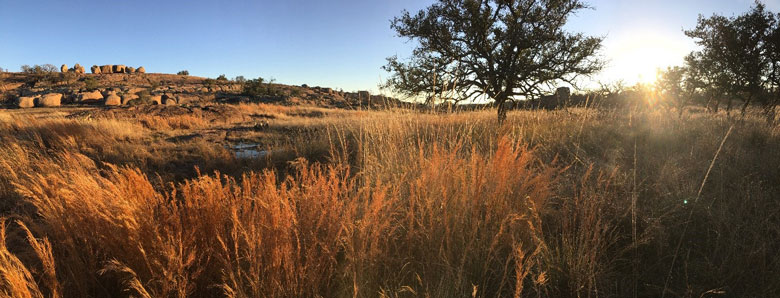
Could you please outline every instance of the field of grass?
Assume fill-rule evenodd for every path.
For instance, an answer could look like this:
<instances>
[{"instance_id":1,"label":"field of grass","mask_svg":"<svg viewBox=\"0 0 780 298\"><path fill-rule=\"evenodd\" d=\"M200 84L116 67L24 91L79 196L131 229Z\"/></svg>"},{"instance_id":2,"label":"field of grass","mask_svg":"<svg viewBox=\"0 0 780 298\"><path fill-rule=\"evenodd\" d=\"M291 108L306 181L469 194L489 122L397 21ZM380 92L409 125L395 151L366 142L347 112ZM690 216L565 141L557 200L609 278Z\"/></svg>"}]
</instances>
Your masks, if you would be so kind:
<instances>
[{"instance_id":1,"label":"field of grass","mask_svg":"<svg viewBox=\"0 0 780 298\"><path fill-rule=\"evenodd\" d=\"M142 112L88 108L17 110L0 110L0 212L0 296L16 297L778 297L780 291L780 128L751 115L736 119L695 110L680 117L673 111L618 111L573 109L553 111L512 111L504 125L497 127L494 110L434 115L410 110L356 111L250 104L222 107L219 113L164 113L168 106ZM240 143L257 144L270 153L258 158L237 158L230 146Z\"/></svg>"}]
</instances>

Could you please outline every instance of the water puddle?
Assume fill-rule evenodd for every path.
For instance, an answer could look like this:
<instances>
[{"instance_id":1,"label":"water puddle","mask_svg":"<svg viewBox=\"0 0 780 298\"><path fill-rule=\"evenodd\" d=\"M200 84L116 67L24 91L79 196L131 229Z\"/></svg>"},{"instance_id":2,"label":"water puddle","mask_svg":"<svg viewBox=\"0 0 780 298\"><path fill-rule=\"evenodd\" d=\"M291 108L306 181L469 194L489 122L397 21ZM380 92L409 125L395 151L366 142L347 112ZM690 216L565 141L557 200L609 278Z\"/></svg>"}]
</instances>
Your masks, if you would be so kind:
<instances>
[{"instance_id":1,"label":"water puddle","mask_svg":"<svg viewBox=\"0 0 780 298\"><path fill-rule=\"evenodd\" d=\"M250 159L265 158L270 152L266 150L260 150L257 143L240 143L229 147L234 153L237 159Z\"/></svg>"}]
</instances>

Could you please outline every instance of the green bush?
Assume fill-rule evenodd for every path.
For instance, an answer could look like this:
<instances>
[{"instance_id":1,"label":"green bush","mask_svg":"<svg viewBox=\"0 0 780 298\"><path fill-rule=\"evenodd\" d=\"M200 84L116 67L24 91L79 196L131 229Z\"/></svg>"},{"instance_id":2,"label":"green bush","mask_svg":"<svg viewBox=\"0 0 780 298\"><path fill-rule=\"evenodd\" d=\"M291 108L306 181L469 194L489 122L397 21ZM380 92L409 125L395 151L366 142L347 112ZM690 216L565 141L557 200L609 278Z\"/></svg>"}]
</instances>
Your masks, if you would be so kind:
<instances>
[{"instance_id":1,"label":"green bush","mask_svg":"<svg viewBox=\"0 0 780 298\"><path fill-rule=\"evenodd\" d=\"M179 71L177 74L177 75L181 75L188 76L189 74L190 73L186 70L181 70L183 71Z\"/></svg>"}]
</instances>

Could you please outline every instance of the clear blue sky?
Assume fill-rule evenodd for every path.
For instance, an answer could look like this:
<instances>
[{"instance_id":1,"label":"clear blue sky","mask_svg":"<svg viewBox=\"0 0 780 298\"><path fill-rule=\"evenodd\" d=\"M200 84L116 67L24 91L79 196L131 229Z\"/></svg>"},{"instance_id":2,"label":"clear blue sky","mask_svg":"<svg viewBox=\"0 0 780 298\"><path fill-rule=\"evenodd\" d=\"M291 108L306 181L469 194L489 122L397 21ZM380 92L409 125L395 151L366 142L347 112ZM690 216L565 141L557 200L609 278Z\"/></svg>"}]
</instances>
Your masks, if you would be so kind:
<instances>
[{"instance_id":1,"label":"clear blue sky","mask_svg":"<svg viewBox=\"0 0 780 298\"><path fill-rule=\"evenodd\" d=\"M122 64L145 67L150 72L174 73L186 69L193 75L212 77L219 75L274 78L280 83L330 86L347 90L367 89L377 91L377 84L388 75L380 69L389 55L407 56L412 46L396 36L389 26L389 20L405 9L416 11L430 4L433 0L338 0L220 1L190 0L186 1L110 0L0 0L0 67L16 71L24 64L81 64L88 67L94 64ZM688 1L682 0L635 1L589 0L594 9L582 12L568 24L570 29L594 35L606 35L604 55L612 63L597 79L607 81L622 78L631 83L653 75L656 67L679 63L683 55L694 48L692 42L682 34L681 29L694 27L698 13L709 15L714 12L729 15L746 11L753 1L747 0ZM780 10L780 0L771 0L766 3L774 11Z\"/></svg>"}]
</instances>

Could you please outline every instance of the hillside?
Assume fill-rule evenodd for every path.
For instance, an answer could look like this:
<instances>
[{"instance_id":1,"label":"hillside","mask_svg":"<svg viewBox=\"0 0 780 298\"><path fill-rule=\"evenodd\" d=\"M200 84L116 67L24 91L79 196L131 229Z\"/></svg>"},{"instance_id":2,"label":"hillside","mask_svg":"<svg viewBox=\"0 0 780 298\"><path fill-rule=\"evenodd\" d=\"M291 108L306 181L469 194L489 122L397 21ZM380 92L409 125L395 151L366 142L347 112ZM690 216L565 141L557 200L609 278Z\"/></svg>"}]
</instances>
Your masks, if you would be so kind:
<instances>
[{"instance_id":1,"label":"hillside","mask_svg":"<svg viewBox=\"0 0 780 298\"><path fill-rule=\"evenodd\" d=\"M151 104L182 105L204 104L220 102L228 103L249 102L289 105L305 105L332 108L379 108L403 104L396 99L380 95L371 95L368 91L346 92L326 87L292 86L255 80L243 81L213 79L194 76L154 73L123 73L99 74L40 72L38 73L0 73L0 104L5 107L30 108L28 107L71 105L75 106L92 105L126 106ZM254 87L251 92L244 92L247 85Z\"/></svg>"}]
</instances>

